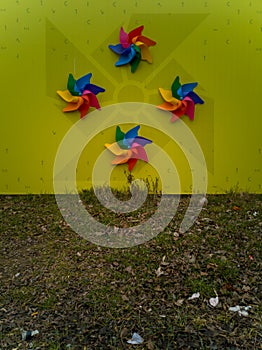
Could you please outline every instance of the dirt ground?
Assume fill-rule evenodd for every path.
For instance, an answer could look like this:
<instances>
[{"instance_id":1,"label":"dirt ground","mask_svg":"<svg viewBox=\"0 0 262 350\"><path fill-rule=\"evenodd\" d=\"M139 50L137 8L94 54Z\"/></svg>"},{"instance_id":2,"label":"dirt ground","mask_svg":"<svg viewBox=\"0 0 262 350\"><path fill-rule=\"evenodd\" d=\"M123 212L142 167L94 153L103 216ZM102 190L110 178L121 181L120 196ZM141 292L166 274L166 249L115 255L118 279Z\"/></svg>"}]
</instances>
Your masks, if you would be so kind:
<instances>
[{"instance_id":1,"label":"dirt ground","mask_svg":"<svg viewBox=\"0 0 262 350\"><path fill-rule=\"evenodd\" d=\"M225 195L210 195L206 204L192 228L184 234L179 233L179 225L188 204L188 197L182 197L176 216L164 231L150 241L135 247L122 249L99 247L82 238L69 227L59 212L54 195L0 196L0 220L1 242L0 271L0 350L31 349L161 349L209 349L213 350L230 349L262 349L261 304L261 270L262 196L258 195L232 193ZM92 215L108 225L134 225L153 212L157 205L157 198L150 199L147 205L130 218L126 215L113 216L98 206L91 193L82 196ZM127 343L135 331L144 339L140 345L131 345ZM23 331L39 331L29 340L22 340ZM198 293L195 298L190 298L194 293ZM239 306L239 311L230 308Z\"/></svg>"}]
</instances>

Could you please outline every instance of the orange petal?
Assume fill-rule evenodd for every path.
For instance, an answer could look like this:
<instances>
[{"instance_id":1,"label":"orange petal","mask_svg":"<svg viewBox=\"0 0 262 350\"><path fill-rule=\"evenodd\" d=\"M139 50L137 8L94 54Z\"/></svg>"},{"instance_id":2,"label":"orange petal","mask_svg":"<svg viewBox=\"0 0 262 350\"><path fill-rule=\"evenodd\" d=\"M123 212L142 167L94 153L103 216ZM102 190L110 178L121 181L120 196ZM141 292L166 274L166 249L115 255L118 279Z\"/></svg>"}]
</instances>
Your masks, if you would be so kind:
<instances>
[{"instance_id":1,"label":"orange petal","mask_svg":"<svg viewBox=\"0 0 262 350\"><path fill-rule=\"evenodd\" d=\"M77 103L70 103L72 102L68 103L68 104L63 110L63 112L69 112L78 110L78 108L82 105L84 101L82 97L78 97L78 99Z\"/></svg>"},{"instance_id":2,"label":"orange petal","mask_svg":"<svg viewBox=\"0 0 262 350\"><path fill-rule=\"evenodd\" d=\"M115 158L112 162L112 164L116 165L119 164L123 164L127 162L128 162L128 161L131 157L132 156L132 152L130 151L129 150L127 155L117 156Z\"/></svg>"},{"instance_id":3,"label":"orange petal","mask_svg":"<svg viewBox=\"0 0 262 350\"><path fill-rule=\"evenodd\" d=\"M181 105L181 101L179 101L180 103L176 105L172 105L174 104L168 102L164 102L163 104L157 106L158 108L169 111L174 111L178 109Z\"/></svg>"}]
</instances>

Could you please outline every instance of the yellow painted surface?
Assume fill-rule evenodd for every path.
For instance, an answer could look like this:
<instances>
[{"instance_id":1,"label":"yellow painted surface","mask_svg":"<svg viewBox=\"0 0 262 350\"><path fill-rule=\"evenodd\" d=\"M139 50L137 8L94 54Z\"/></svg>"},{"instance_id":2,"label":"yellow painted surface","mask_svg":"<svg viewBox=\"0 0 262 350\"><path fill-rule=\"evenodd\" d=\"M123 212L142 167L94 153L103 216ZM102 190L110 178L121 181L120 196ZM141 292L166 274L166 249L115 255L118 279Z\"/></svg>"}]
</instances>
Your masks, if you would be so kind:
<instances>
[{"instance_id":1,"label":"yellow painted surface","mask_svg":"<svg viewBox=\"0 0 262 350\"><path fill-rule=\"evenodd\" d=\"M195 119L192 123L186 116L183 120L196 137L205 155L208 172L208 193L214 193L237 189L260 193L262 189L262 156L261 133L262 121L260 108L262 72L262 8L260 0L237 1L197 0L172 1L168 0L114 1L74 0L0 0L1 121L0 134L0 193L53 193L53 165L59 145L66 133L79 119L79 112L64 114L62 110L65 104L55 91L66 89L68 73L73 73L76 79L87 73L93 72L92 82L105 88L107 92L97 95L102 108L116 103L132 101L157 105L163 102L157 88L169 89L175 77L179 75L183 83L196 81L200 84L195 91L206 101L204 105L197 105ZM114 65L118 57L108 49L108 44L117 44L120 26L128 31L142 24L146 27L142 33L158 43L150 49L154 63L141 62L137 71L132 75L129 65L117 69ZM85 148L79 160L77 175L79 188L90 186L92 165L106 143L114 142L115 127L98 131L96 136ZM140 135L150 138L172 156L179 172L182 192L189 192L191 184L191 176L187 160L181 151L161 132L142 125ZM153 179L158 176L150 165L139 162L134 170L134 177ZM126 164L115 168L112 174L112 182L117 188L126 185ZM170 128L176 128L176 124L170 124ZM169 113L164 117L170 119ZM110 153L107 159L112 160Z\"/></svg>"}]
</instances>

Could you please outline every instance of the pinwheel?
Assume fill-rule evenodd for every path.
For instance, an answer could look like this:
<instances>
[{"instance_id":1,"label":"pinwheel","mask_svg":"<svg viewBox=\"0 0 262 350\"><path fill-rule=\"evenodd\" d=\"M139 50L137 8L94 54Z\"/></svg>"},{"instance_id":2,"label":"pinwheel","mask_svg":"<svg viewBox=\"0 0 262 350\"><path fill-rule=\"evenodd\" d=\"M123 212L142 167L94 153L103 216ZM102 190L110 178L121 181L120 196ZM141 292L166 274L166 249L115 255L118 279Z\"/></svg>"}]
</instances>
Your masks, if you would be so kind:
<instances>
[{"instance_id":1,"label":"pinwheel","mask_svg":"<svg viewBox=\"0 0 262 350\"><path fill-rule=\"evenodd\" d=\"M138 131L140 127L139 125L129 130L126 134L123 132L119 126L117 126L116 131L116 141L112 144L105 144L105 146L109 150L116 156L112 162L112 164L116 165L121 164L128 163L128 168L130 173L139 159L148 162L148 158L146 152L144 148L146 144L152 143L152 141L144 137L138 136Z\"/></svg>"},{"instance_id":2,"label":"pinwheel","mask_svg":"<svg viewBox=\"0 0 262 350\"><path fill-rule=\"evenodd\" d=\"M119 60L115 64L116 67L121 66L130 63L131 67L131 71L133 74L136 70L141 60L145 60L150 63L152 63L152 58L149 49L150 46L156 45L156 42L142 35L142 32L145 26L141 25L143 26L138 27L127 33L124 30L121 26L119 38L120 43L115 45L109 45L110 49L117 54L120 55Z\"/></svg>"},{"instance_id":3,"label":"pinwheel","mask_svg":"<svg viewBox=\"0 0 262 350\"><path fill-rule=\"evenodd\" d=\"M173 122L183 115L186 114L192 121L194 118L195 104L203 104L204 102L193 90L199 83L190 83L181 85L178 76L177 76L172 85L170 90L166 90L159 88L160 93L165 101L163 104L156 106L159 108L171 112L173 116L170 121Z\"/></svg>"},{"instance_id":4,"label":"pinwheel","mask_svg":"<svg viewBox=\"0 0 262 350\"><path fill-rule=\"evenodd\" d=\"M68 103L66 107L63 110L63 112L69 112L79 110L80 114L80 118L82 118L87 114L90 107L93 107L100 110L100 106L96 95L101 92L105 92L105 89L98 86L90 83L90 80L92 76L92 73L90 73L77 80L75 80L72 74L69 74L67 86L67 90L62 91L58 90L57 93L62 99Z\"/></svg>"}]
</instances>

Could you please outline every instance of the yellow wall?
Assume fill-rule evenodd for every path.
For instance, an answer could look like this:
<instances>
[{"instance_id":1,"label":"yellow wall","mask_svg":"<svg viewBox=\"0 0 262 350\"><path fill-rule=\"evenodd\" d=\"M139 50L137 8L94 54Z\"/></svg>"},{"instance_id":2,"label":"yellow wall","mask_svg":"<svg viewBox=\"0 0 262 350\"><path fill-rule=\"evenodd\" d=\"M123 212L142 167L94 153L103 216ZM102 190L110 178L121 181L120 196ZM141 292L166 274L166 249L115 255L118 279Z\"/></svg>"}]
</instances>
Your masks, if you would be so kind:
<instances>
[{"instance_id":1,"label":"yellow wall","mask_svg":"<svg viewBox=\"0 0 262 350\"><path fill-rule=\"evenodd\" d=\"M198 81L199 85L196 90L205 101L204 106L197 105L195 121L191 122L186 116L182 118L196 137L205 155L209 177L208 192L222 192L237 188L244 190L261 193L261 160L262 156L261 133L262 120L260 108L262 68L262 9L260 0L231 0L227 1L209 0L155 0L126 1L62 0L0 0L0 54L1 70L0 193L53 193L53 164L59 144L67 132L79 119L79 113L64 114L61 110L66 105L56 94L56 90L65 89L68 73L73 73L77 78L89 72L93 72L93 82L105 88L106 92L98 96L102 107L121 102L133 101L150 103L155 105L163 103L157 87L169 88L176 75L180 75L182 83ZM117 58L106 46L118 43L119 28L122 24L127 32L140 24L145 24L144 34L157 41L157 45L151 49L153 64L141 63L136 73L132 74L129 67L115 68L114 64ZM103 143L114 141L114 127L97 135L81 156L80 162L95 161L94 145L103 149ZM153 140L172 152L172 143L166 141L166 136L155 131L151 133L147 127L141 127L141 135L153 136ZM182 191L186 192L190 186L190 178L183 174L186 161L181 154L178 162L182 179ZM125 165L114 170L114 179L120 186L126 183ZM89 186L90 169L80 165L79 184ZM150 165L139 164L134 174L143 177L151 174ZM170 124L170 128L175 128L176 124Z\"/></svg>"}]
</instances>

